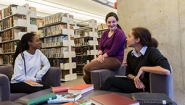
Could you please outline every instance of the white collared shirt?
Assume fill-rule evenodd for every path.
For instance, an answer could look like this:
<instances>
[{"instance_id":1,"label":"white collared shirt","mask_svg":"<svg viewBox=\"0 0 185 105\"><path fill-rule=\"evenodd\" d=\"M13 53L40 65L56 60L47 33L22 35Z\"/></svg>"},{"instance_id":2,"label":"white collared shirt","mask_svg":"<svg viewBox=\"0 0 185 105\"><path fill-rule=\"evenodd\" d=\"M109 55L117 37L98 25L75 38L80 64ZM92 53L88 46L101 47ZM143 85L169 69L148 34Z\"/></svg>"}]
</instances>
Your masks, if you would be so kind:
<instances>
[{"instance_id":1,"label":"white collared shirt","mask_svg":"<svg viewBox=\"0 0 185 105\"><path fill-rule=\"evenodd\" d=\"M142 48L139 52L138 54L135 49L131 52L132 56L134 55L136 57L141 57L139 56L144 55L148 47L146 46L142 47Z\"/></svg>"}]
</instances>

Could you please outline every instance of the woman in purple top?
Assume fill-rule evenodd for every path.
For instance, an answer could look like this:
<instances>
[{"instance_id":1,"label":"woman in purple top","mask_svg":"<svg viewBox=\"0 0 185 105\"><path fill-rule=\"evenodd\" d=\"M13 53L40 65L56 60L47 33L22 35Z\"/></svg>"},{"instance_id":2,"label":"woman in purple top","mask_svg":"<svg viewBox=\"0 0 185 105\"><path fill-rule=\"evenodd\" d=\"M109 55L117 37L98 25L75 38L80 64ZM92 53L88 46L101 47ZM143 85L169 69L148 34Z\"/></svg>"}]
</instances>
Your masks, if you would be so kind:
<instances>
[{"instance_id":1,"label":"woman in purple top","mask_svg":"<svg viewBox=\"0 0 185 105\"><path fill-rule=\"evenodd\" d=\"M117 15L113 12L111 12L107 14L105 20L109 30L105 31L102 35L101 40L99 46L98 53L98 57L94 59L89 63L84 66L84 68L85 74L83 78L85 82L85 83L90 84L91 82L90 72L94 70L101 69L105 69L116 70L121 66L124 56L124 51L126 44L126 37L120 26L118 24L118 19Z\"/></svg>"}]
</instances>

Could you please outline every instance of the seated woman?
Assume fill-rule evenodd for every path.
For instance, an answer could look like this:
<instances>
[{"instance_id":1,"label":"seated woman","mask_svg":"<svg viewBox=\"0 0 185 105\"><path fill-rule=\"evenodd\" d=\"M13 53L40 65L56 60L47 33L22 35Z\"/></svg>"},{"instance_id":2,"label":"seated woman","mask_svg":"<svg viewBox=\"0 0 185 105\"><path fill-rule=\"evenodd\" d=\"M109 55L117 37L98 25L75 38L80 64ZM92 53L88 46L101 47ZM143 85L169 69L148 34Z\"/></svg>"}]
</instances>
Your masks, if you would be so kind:
<instances>
[{"instance_id":1,"label":"seated woman","mask_svg":"<svg viewBox=\"0 0 185 105\"><path fill-rule=\"evenodd\" d=\"M168 61L160 52L156 47L158 46L158 42L153 38L152 39L151 34L148 29L140 27L136 27L138 28L134 28L131 30L127 39L127 43L128 47L133 47L134 49L129 52L127 56L127 63L126 74L128 77L129 78L124 78L110 77L105 81L103 85L100 89L103 90L119 92L128 93L140 92L145 91L149 92L150 91L149 80L149 73L152 73L164 75L169 75L171 71L170 66Z\"/></svg>"},{"instance_id":2,"label":"seated woman","mask_svg":"<svg viewBox=\"0 0 185 105\"><path fill-rule=\"evenodd\" d=\"M118 24L118 16L113 12L111 12L106 15L105 21L109 29L102 33L101 40L99 46L98 53L98 57L94 59L89 63L84 66L84 70L85 74L84 74L83 78L86 84L91 84L91 74L90 76L91 71L102 69L116 70L121 66L124 56L124 51L126 44L126 37L120 26Z\"/></svg>"},{"instance_id":3,"label":"seated woman","mask_svg":"<svg viewBox=\"0 0 185 105\"><path fill-rule=\"evenodd\" d=\"M13 64L12 64L14 68L14 73L12 77L10 86L11 90L11 93L31 93L45 89L50 88L50 87L47 83L43 83L42 80L42 78L49 69L50 68L50 64L46 56L39 50L40 48L40 44L39 39L35 34L31 33L26 33L28 34L23 35L17 46L16 51L14 55ZM29 80L38 82L44 85L42 86L44 87L33 87L23 82L26 80ZM43 65L42 69L41 66L41 65Z\"/></svg>"}]
</instances>

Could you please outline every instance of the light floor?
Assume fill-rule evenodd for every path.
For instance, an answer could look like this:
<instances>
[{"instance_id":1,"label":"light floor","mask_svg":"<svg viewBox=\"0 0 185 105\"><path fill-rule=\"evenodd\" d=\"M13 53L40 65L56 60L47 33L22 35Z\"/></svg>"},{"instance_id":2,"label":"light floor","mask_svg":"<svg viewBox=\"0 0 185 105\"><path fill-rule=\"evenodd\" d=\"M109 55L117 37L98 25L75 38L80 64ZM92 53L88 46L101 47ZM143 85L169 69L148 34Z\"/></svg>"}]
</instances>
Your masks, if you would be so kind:
<instances>
[{"instance_id":1,"label":"light floor","mask_svg":"<svg viewBox=\"0 0 185 105\"><path fill-rule=\"evenodd\" d=\"M175 97L175 101L177 104L178 105L185 105L185 91L175 90L175 94L174 92ZM82 76L78 76L78 79L66 82L62 82L61 85L66 85L64 86L69 85L73 85L73 86L84 83Z\"/></svg>"}]
</instances>

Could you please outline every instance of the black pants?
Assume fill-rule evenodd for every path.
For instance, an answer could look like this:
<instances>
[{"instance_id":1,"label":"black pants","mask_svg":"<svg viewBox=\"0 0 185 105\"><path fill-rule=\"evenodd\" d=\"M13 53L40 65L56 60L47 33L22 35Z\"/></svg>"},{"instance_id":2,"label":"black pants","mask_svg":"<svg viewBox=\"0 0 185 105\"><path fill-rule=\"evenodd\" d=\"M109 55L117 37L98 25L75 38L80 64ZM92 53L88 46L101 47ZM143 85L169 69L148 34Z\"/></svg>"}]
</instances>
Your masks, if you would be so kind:
<instances>
[{"instance_id":1,"label":"black pants","mask_svg":"<svg viewBox=\"0 0 185 105\"><path fill-rule=\"evenodd\" d=\"M43 87L34 87L27 84L23 82L20 83L11 83L10 85L11 93L28 93L28 94L39 91L41 90L50 88L50 87L47 83L41 82L38 83L43 84Z\"/></svg>"},{"instance_id":2,"label":"black pants","mask_svg":"<svg viewBox=\"0 0 185 105\"><path fill-rule=\"evenodd\" d=\"M111 77L110 77L107 79L106 80L103 85L100 89L101 90L111 91L116 92L131 93L139 92L143 92L143 91L142 89L138 89L136 88L133 80L128 78Z\"/></svg>"}]
</instances>

